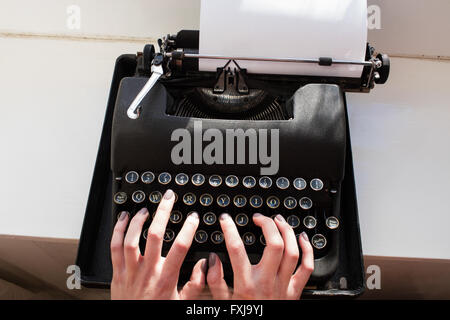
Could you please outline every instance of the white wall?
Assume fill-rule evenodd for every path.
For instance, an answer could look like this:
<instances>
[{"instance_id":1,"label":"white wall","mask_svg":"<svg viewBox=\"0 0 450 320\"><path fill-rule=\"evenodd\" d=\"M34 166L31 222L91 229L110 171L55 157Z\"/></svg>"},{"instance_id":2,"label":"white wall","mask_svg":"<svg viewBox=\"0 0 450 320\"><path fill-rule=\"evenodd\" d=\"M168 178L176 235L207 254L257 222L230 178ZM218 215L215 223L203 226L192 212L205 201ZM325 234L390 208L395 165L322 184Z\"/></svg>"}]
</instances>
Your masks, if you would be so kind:
<instances>
[{"instance_id":1,"label":"white wall","mask_svg":"<svg viewBox=\"0 0 450 320\"><path fill-rule=\"evenodd\" d=\"M146 41L180 29L198 27L199 1L156 1L152 0L118 1L62 1L58 0L24 1L0 0L0 111L0 166L3 170L0 186L0 234L10 234L49 237L78 238L80 231L99 140L115 58L123 53L133 53L141 49ZM450 72L450 62L394 58L392 62L392 76L387 85L377 87L371 94L353 94L349 96L349 106L364 254L376 255L450 258L450 234L446 231L450 221L450 213L447 205L450 155L448 144L450 112L447 79ZM370 31L370 37L381 51L406 54L449 55L447 37L429 39L431 35L439 35L450 26L447 20L440 20L448 6L447 0L428 0L429 5L423 8L414 0L408 10L404 9L405 0L397 0L398 6L382 4L382 30ZM81 30L69 30L66 26L66 6L77 3L81 9ZM419 17L423 27L411 24L410 14L417 14L418 10L428 18Z\"/></svg>"}]
</instances>

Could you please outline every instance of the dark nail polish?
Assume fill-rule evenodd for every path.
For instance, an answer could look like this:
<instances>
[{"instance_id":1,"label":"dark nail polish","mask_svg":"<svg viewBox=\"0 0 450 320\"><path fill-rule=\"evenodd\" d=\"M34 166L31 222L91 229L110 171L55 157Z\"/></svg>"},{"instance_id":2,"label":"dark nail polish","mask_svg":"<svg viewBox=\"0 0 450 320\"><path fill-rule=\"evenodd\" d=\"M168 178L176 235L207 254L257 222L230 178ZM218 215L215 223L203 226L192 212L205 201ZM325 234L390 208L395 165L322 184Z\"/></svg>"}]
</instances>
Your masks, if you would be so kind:
<instances>
[{"instance_id":1,"label":"dark nail polish","mask_svg":"<svg viewBox=\"0 0 450 320\"><path fill-rule=\"evenodd\" d=\"M141 209L138 213L142 214L143 215L149 214L148 213L147 207L146 209L145 207Z\"/></svg>"},{"instance_id":2,"label":"dark nail polish","mask_svg":"<svg viewBox=\"0 0 450 320\"><path fill-rule=\"evenodd\" d=\"M124 211L122 211L119 216L119 221L123 221L128 215L128 212Z\"/></svg>"},{"instance_id":3,"label":"dark nail polish","mask_svg":"<svg viewBox=\"0 0 450 320\"><path fill-rule=\"evenodd\" d=\"M165 192L164 197L164 199L169 200L174 196L174 192L170 189L169 189Z\"/></svg>"},{"instance_id":4,"label":"dark nail polish","mask_svg":"<svg viewBox=\"0 0 450 320\"><path fill-rule=\"evenodd\" d=\"M207 268L207 260L205 259L202 263L201 268L204 274L205 272L206 274Z\"/></svg>"},{"instance_id":5,"label":"dark nail polish","mask_svg":"<svg viewBox=\"0 0 450 320\"><path fill-rule=\"evenodd\" d=\"M209 268L213 267L216 262L217 257L215 253L210 253L208 261L209 264Z\"/></svg>"},{"instance_id":6,"label":"dark nail polish","mask_svg":"<svg viewBox=\"0 0 450 320\"><path fill-rule=\"evenodd\" d=\"M284 217L279 214L275 217L278 221L282 222L286 222L285 221Z\"/></svg>"},{"instance_id":7,"label":"dark nail polish","mask_svg":"<svg viewBox=\"0 0 450 320\"><path fill-rule=\"evenodd\" d=\"M306 232L302 232L301 235L304 240L309 241L308 234L307 236Z\"/></svg>"},{"instance_id":8,"label":"dark nail polish","mask_svg":"<svg viewBox=\"0 0 450 320\"><path fill-rule=\"evenodd\" d=\"M197 212L193 211L189 213L188 216L196 219L199 219L199 216Z\"/></svg>"}]
</instances>

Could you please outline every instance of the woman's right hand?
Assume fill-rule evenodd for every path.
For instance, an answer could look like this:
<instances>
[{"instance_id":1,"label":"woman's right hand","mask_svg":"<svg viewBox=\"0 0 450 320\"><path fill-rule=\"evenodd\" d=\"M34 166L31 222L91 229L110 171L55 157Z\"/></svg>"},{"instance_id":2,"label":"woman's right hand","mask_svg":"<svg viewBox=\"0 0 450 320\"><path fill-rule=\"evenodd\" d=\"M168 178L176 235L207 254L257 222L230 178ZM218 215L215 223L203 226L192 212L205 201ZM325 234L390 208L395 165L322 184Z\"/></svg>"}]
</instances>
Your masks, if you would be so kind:
<instances>
[{"instance_id":1,"label":"woman's right hand","mask_svg":"<svg viewBox=\"0 0 450 320\"><path fill-rule=\"evenodd\" d=\"M227 214L221 214L220 223L224 236L234 275L234 290L229 289L224 279L222 263L216 254L211 253L209 257L209 267L207 275L207 282L214 299L280 299L284 300L299 299L304 288L314 268L313 249L305 232L299 235L299 242L302 252L302 258L301 265L296 269L299 257L299 251L296 237L292 228L281 215L277 215L275 219L259 214L253 214L254 224L261 227L266 243L262 258L258 264L252 266L249 260L241 238L232 218Z\"/></svg>"}]
</instances>

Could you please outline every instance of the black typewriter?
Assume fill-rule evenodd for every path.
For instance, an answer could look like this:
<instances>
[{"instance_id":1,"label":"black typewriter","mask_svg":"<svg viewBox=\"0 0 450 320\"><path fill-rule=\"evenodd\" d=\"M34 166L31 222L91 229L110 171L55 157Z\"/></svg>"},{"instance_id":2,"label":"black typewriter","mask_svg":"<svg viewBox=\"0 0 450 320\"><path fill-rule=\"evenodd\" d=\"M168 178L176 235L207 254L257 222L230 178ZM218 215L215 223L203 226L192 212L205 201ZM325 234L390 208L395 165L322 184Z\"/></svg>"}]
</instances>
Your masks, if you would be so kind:
<instances>
[{"instance_id":1,"label":"black typewriter","mask_svg":"<svg viewBox=\"0 0 450 320\"><path fill-rule=\"evenodd\" d=\"M128 211L132 216L144 206L151 212L141 237L141 251L145 248L146 232L164 192L170 188L176 193L176 200L164 237L163 256L167 253L188 214L194 210L200 217L200 224L180 275L180 284L188 280L194 263L215 251L224 263L225 279L232 286L232 272L218 219L221 213L229 213L236 223L251 262L258 263L266 244L260 229L253 224L252 215L257 212L268 216L283 215L298 235L305 230L314 248L315 268L304 294L325 295L355 295L363 290L362 259L346 106L345 92L369 92L376 83L385 83L389 74L389 58L367 45L366 61L336 61L327 57L320 57L316 60L298 59L297 63L316 63L325 67L342 63L361 64L364 68L361 78L342 78L252 74L241 68L236 61L258 58L242 57L203 56L198 53L199 31L184 30L159 40L159 52L151 45L146 45L142 53L123 56L118 59L100 148L105 152L97 160L96 171L91 189L77 263L82 265L83 284L109 284L111 269L107 247L118 213ZM188 133L192 154L179 153L176 162L172 152L181 139L173 136L177 129ZM224 59L228 62L214 72L200 72L197 65L200 59ZM252 161L252 142L268 141L269 148L265 152L266 163ZM223 137L222 145L209 154L209 160L201 157L214 139L206 137L211 130ZM102 211L101 219L88 216L94 209ZM101 181L107 182L108 188L100 188ZM278 161L274 156L268 164L267 158L278 153ZM277 144L272 143L274 136L278 136Z\"/></svg>"}]
</instances>

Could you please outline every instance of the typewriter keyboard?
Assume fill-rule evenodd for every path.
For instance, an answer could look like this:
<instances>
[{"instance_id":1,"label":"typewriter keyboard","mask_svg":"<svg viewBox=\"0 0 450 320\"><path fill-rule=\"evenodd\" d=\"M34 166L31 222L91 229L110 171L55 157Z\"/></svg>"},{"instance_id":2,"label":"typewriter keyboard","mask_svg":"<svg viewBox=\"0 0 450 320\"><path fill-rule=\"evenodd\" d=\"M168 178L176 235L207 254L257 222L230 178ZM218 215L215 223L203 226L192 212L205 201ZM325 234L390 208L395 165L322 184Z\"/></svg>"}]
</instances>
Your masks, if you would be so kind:
<instances>
[{"instance_id":1,"label":"typewriter keyboard","mask_svg":"<svg viewBox=\"0 0 450 320\"><path fill-rule=\"evenodd\" d=\"M130 171L116 178L116 188L113 196L114 208L113 212L117 215L122 211L128 211L132 216L144 206L149 210L150 216L144 227L140 243L145 243L147 230L165 191L170 188L175 192L176 199L165 234L163 253L168 251L188 214L193 211L199 213L200 221L191 250L209 252L226 252L223 235L218 220L221 213L228 213L234 219L250 258L256 262L262 253L265 241L260 228L253 224L252 215L256 212L272 217L281 214L292 227L298 237L303 230L307 233L315 251L315 258L325 255L330 245L332 233L338 229L340 223L338 214L334 214L333 208L334 196L337 191L331 184L318 178L260 176L210 175L161 172L142 172Z\"/></svg>"}]
</instances>

